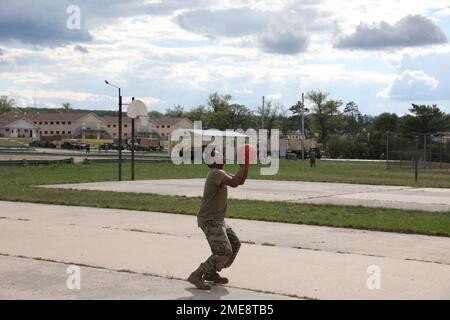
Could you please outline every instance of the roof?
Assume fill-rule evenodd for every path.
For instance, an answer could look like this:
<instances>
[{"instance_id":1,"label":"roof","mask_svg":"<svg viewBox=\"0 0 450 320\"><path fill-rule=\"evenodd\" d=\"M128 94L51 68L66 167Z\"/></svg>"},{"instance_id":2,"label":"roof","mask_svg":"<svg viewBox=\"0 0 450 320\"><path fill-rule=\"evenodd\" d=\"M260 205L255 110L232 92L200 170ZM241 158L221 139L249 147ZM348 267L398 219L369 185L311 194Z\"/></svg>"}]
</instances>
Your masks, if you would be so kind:
<instances>
[{"instance_id":1,"label":"roof","mask_svg":"<svg viewBox=\"0 0 450 320\"><path fill-rule=\"evenodd\" d=\"M187 120L188 122L192 122L189 119L185 118L175 118L166 117L162 118L150 118L158 125L174 125L180 122L180 121Z\"/></svg>"},{"instance_id":2,"label":"roof","mask_svg":"<svg viewBox=\"0 0 450 320\"><path fill-rule=\"evenodd\" d=\"M89 114L91 112L68 112L52 113L48 112L50 113L30 114L23 117L31 121L75 121Z\"/></svg>"},{"instance_id":3,"label":"roof","mask_svg":"<svg viewBox=\"0 0 450 320\"><path fill-rule=\"evenodd\" d=\"M23 118L24 117L19 116L7 115L0 115L0 127L3 127L13 122Z\"/></svg>"},{"instance_id":4,"label":"roof","mask_svg":"<svg viewBox=\"0 0 450 320\"><path fill-rule=\"evenodd\" d=\"M119 116L103 116L102 118L108 123L113 124L117 124L119 120L118 117ZM129 116L124 115L123 117L122 115L122 123L125 124L130 124L131 126L131 118L127 117Z\"/></svg>"},{"instance_id":5,"label":"roof","mask_svg":"<svg viewBox=\"0 0 450 320\"><path fill-rule=\"evenodd\" d=\"M30 122L30 124L34 125L34 123L27 119L23 116L5 115L0 115L0 127L5 127L11 124L16 121L20 120L24 120L28 122Z\"/></svg>"}]
</instances>

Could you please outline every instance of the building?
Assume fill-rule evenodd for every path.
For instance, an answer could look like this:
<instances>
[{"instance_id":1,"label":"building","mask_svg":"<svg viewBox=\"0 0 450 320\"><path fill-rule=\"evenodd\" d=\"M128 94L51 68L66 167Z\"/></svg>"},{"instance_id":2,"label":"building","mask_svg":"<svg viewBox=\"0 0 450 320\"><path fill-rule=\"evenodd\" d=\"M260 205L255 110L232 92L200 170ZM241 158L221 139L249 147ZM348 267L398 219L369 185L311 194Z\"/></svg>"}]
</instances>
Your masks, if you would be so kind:
<instances>
[{"instance_id":1,"label":"building","mask_svg":"<svg viewBox=\"0 0 450 320\"><path fill-rule=\"evenodd\" d=\"M33 114L25 116L27 120L32 121L35 125L39 127L39 133L41 137L60 137L67 138L90 139L104 139L111 138L111 134L108 132L107 127L108 123L102 118L92 112L64 112L62 113L47 113Z\"/></svg>"},{"instance_id":2,"label":"building","mask_svg":"<svg viewBox=\"0 0 450 320\"><path fill-rule=\"evenodd\" d=\"M148 118L144 118L144 123L139 119L136 120L135 123L136 136L141 137L159 137L159 132L158 132L156 123L152 119ZM105 116L101 118L103 118L107 124L107 130L113 138L118 138L118 120L119 122L118 116ZM122 131L122 136L125 138L130 138L132 130L132 119L126 116L122 116L122 123L123 126Z\"/></svg>"},{"instance_id":3,"label":"building","mask_svg":"<svg viewBox=\"0 0 450 320\"><path fill-rule=\"evenodd\" d=\"M160 135L162 139L166 140L174 130L179 129L193 129L194 127L194 123L190 120L186 118L154 118L153 121L156 125L156 128Z\"/></svg>"},{"instance_id":4,"label":"building","mask_svg":"<svg viewBox=\"0 0 450 320\"><path fill-rule=\"evenodd\" d=\"M32 122L20 116L8 115L0 115L0 137L21 138L26 138L39 139L39 127Z\"/></svg>"},{"instance_id":5,"label":"building","mask_svg":"<svg viewBox=\"0 0 450 320\"><path fill-rule=\"evenodd\" d=\"M14 136L52 139L57 140L62 138L85 139L113 139L118 138L118 116L105 116L101 117L93 112L64 112L54 113L46 112L48 113L32 114L23 116L5 115L0 115L0 135L7 136ZM169 135L176 129L193 129L193 122L186 118L144 118L142 119L137 119L135 123L136 135L139 137L152 138L159 138L163 140L167 140ZM131 138L131 119L125 115L122 118L122 135L124 139Z\"/></svg>"}]
</instances>

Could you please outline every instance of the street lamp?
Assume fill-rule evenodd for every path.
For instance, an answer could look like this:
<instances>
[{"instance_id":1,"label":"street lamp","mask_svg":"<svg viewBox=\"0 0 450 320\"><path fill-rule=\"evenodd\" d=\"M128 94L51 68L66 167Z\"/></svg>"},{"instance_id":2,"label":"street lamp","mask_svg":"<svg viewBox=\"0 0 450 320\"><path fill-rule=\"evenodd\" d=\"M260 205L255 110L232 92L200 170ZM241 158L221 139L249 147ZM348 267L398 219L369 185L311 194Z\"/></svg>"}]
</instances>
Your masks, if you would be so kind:
<instances>
[{"instance_id":1,"label":"street lamp","mask_svg":"<svg viewBox=\"0 0 450 320\"><path fill-rule=\"evenodd\" d=\"M118 165L118 181L122 181L122 101L121 88L113 84L106 80L104 80L107 85L114 87L118 89L118 93L119 101L118 103L119 107L119 114L118 127L119 125L118 134L118 150L119 154Z\"/></svg>"}]
</instances>

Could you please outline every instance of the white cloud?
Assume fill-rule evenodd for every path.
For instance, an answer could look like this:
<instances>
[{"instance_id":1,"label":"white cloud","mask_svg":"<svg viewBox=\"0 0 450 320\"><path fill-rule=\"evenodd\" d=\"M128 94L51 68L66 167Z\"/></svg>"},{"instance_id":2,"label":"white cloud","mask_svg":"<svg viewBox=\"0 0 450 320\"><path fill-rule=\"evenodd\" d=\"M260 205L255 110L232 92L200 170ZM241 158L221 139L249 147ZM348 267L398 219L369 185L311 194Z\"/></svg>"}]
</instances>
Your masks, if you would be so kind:
<instances>
[{"instance_id":1,"label":"white cloud","mask_svg":"<svg viewBox=\"0 0 450 320\"><path fill-rule=\"evenodd\" d=\"M439 81L426 74L421 70L406 70L392 81L390 85L377 94L377 96L399 100L424 99L429 99L433 92L439 85Z\"/></svg>"},{"instance_id":2,"label":"white cloud","mask_svg":"<svg viewBox=\"0 0 450 320\"><path fill-rule=\"evenodd\" d=\"M413 47L418 46L447 43L447 38L445 34L439 26L435 24L432 20L420 15L410 15L401 19L393 25L383 21L377 25L371 26L365 23L361 23L352 34L339 37L335 45L337 48L350 49L375 50L391 48Z\"/></svg>"}]
</instances>

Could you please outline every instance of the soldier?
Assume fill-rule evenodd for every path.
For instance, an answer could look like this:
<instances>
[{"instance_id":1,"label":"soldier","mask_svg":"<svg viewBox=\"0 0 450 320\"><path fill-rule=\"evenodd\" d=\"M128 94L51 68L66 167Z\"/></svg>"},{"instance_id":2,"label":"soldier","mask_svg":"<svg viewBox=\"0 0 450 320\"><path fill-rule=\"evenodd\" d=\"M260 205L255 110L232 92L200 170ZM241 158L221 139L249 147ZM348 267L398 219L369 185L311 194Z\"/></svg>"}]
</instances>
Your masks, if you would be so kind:
<instances>
[{"instance_id":1,"label":"soldier","mask_svg":"<svg viewBox=\"0 0 450 320\"><path fill-rule=\"evenodd\" d=\"M310 164L311 168L316 167L316 158L317 156L315 151L313 150L311 150L309 154L310 160Z\"/></svg>"},{"instance_id":2,"label":"soldier","mask_svg":"<svg viewBox=\"0 0 450 320\"><path fill-rule=\"evenodd\" d=\"M198 289L209 290L211 286L204 281L208 281L223 284L228 283L228 279L220 276L219 273L223 268L228 268L233 262L239 250L241 244L238 238L234 232L224 221L228 197L227 190L227 186L234 188L244 184L248 173L248 164L242 164L237 174L233 176L227 173L223 169L223 156L216 150L212 165L208 165L209 169L205 184L202 202L197 215L198 225L203 231L206 237L213 254L203 263L189 276L188 281L196 286Z\"/></svg>"}]
</instances>

